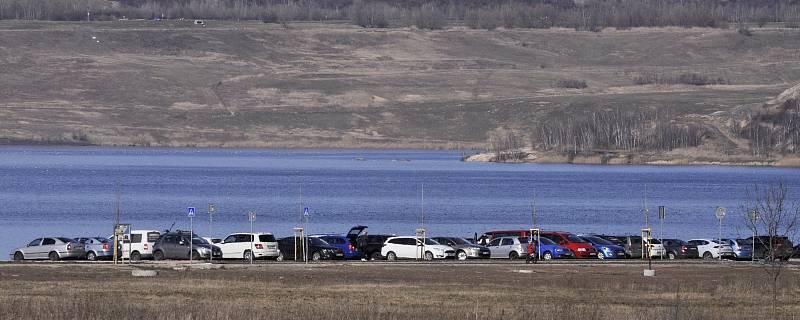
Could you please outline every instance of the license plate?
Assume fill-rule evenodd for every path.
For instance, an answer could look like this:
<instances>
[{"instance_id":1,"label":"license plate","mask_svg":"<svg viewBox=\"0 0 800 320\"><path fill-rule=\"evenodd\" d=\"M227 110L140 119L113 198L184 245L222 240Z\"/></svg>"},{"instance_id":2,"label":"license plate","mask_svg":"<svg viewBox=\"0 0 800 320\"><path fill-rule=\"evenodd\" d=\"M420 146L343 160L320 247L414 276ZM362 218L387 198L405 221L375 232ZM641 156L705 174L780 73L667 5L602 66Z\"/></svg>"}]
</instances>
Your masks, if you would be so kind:
<instances>
[{"instance_id":1,"label":"license plate","mask_svg":"<svg viewBox=\"0 0 800 320\"><path fill-rule=\"evenodd\" d=\"M617 253L618 256L622 256L625 254L623 253Z\"/></svg>"},{"instance_id":2,"label":"license plate","mask_svg":"<svg viewBox=\"0 0 800 320\"><path fill-rule=\"evenodd\" d=\"M343 254L339 253L337 253L336 256L343 256Z\"/></svg>"}]
</instances>

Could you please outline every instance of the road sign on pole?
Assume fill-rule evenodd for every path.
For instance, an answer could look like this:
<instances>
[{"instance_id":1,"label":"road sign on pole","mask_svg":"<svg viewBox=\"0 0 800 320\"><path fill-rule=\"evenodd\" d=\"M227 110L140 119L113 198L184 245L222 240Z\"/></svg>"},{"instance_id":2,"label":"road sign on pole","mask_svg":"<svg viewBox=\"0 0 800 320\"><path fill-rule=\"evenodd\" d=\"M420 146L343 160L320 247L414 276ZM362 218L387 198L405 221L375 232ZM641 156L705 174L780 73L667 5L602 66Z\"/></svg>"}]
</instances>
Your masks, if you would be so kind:
<instances>
[{"instance_id":1,"label":"road sign on pole","mask_svg":"<svg viewBox=\"0 0 800 320\"><path fill-rule=\"evenodd\" d=\"M310 211L309 207L304 207L303 214L306 218L307 217L310 215Z\"/></svg>"},{"instance_id":2,"label":"road sign on pole","mask_svg":"<svg viewBox=\"0 0 800 320\"><path fill-rule=\"evenodd\" d=\"M660 224L659 233L659 240L663 245L663 222L665 219L666 209L665 211L665 206L659 206L658 209L658 216ZM661 259L665 258L664 257L664 255L666 250L662 250L660 251Z\"/></svg>"},{"instance_id":3,"label":"road sign on pole","mask_svg":"<svg viewBox=\"0 0 800 320\"><path fill-rule=\"evenodd\" d=\"M209 232L208 237L213 238L212 226L213 222L213 215L215 212L215 204L210 202L208 204L209 225ZM213 251L212 249L212 253L209 257L209 262L213 261Z\"/></svg>"},{"instance_id":4,"label":"road sign on pole","mask_svg":"<svg viewBox=\"0 0 800 320\"><path fill-rule=\"evenodd\" d=\"M251 264L253 263L254 253L253 243L255 238L253 234L253 223L256 219L256 212L254 211L249 211L248 214L248 219L250 223L250 246L250 254L249 263Z\"/></svg>"},{"instance_id":5,"label":"road sign on pole","mask_svg":"<svg viewBox=\"0 0 800 320\"><path fill-rule=\"evenodd\" d=\"M188 207L187 209L187 213L188 217L193 218L195 215L195 211L196 211L195 207Z\"/></svg>"},{"instance_id":6,"label":"road sign on pole","mask_svg":"<svg viewBox=\"0 0 800 320\"><path fill-rule=\"evenodd\" d=\"M726 209L722 207L718 207L715 209L715 213L716 217L719 221L718 248L718 255L721 262L722 260L722 250L723 244L721 240L722 238L722 225L723 217L724 219L726 213Z\"/></svg>"},{"instance_id":7,"label":"road sign on pole","mask_svg":"<svg viewBox=\"0 0 800 320\"><path fill-rule=\"evenodd\" d=\"M195 215L195 207L188 207L187 210L187 214L190 220L190 224L189 245L189 261L191 265L193 258L193 219Z\"/></svg>"}]
</instances>

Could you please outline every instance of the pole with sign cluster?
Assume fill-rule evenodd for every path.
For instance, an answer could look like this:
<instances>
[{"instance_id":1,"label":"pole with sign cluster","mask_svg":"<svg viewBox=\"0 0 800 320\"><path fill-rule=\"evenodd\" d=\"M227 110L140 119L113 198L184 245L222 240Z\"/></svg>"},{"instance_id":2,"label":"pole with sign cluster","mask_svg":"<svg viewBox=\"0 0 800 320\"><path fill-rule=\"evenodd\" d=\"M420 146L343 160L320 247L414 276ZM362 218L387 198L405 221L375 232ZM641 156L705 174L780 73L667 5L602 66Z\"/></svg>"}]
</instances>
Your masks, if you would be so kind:
<instances>
[{"instance_id":1,"label":"pole with sign cluster","mask_svg":"<svg viewBox=\"0 0 800 320\"><path fill-rule=\"evenodd\" d=\"M211 202L208 203L208 207L209 225L209 237L213 239L213 232L212 228L213 220L213 216L215 212L216 208L215 204ZM209 257L209 262L213 261L213 249L212 251L212 253ZM212 248L213 248L213 240L212 242Z\"/></svg>"},{"instance_id":2,"label":"pole with sign cluster","mask_svg":"<svg viewBox=\"0 0 800 320\"><path fill-rule=\"evenodd\" d=\"M248 219L250 223L250 252L250 256L249 263L251 264L253 263L254 251L253 245L254 239L253 230L254 232L253 224L256 219L256 212L254 211L249 211L248 214Z\"/></svg>"},{"instance_id":3,"label":"pole with sign cluster","mask_svg":"<svg viewBox=\"0 0 800 320\"><path fill-rule=\"evenodd\" d=\"M717 207L715 211L716 218L717 218L719 222L718 241L718 253L720 261L722 261L722 245L723 247L722 238L722 222L724 217L726 213L726 209L722 207Z\"/></svg>"},{"instance_id":4,"label":"pole with sign cluster","mask_svg":"<svg viewBox=\"0 0 800 320\"><path fill-rule=\"evenodd\" d=\"M195 207L188 207L187 210L187 214L190 220L190 224L189 245L189 262L192 263L193 259L193 219L195 215Z\"/></svg>"}]
</instances>

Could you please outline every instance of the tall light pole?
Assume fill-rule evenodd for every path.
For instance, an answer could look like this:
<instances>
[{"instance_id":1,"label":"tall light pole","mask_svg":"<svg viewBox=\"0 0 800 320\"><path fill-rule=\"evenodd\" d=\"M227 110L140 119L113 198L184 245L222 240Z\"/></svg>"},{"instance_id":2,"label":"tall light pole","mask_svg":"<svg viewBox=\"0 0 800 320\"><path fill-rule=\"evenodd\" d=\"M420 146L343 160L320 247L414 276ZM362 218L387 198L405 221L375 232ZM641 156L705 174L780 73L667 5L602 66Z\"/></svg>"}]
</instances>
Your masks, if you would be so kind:
<instances>
[{"instance_id":1,"label":"tall light pole","mask_svg":"<svg viewBox=\"0 0 800 320\"><path fill-rule=\"evenodd\" d=\"M752 244L751 259L752 262L755 262L755 243L757 239L758 236L756 224L759 217L758 212L757 210L750 210L749 213L748 217L751 222L753 234Z\"/></svg>"}]
</instances>

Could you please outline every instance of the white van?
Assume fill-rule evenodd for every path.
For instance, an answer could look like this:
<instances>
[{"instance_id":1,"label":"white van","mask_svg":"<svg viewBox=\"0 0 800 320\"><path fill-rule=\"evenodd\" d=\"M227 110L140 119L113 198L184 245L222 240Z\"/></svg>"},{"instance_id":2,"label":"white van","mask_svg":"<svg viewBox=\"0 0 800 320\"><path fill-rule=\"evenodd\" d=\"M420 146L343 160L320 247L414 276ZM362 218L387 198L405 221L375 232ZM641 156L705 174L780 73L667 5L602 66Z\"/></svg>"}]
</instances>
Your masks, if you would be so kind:
<instances>
[{"instance_id":1,"label":"white van","mask_svg":"<svg viewBox=\"0 0 800 320\"><path fill-rule=\"evenodd\" d=\"M122 258L125 259L129 259L132 261L138 261L142 259L152 259L153 255L153 248L155 243L162 234L156 230L133 230L128 234L124 235L121 246Z\"/></svg>"},{"instance_id":2,"label":"white van","mask_svg":"<svg viewBox=\"0 0 800 320\"><path fill-rule=\"evenodd\" d=\"M222 242L214 244L222 250L222 255L223 259L244 259L246 260L262 258L277 258L280 254L275 237L270 233L236 233L228 235Z\"/></svg>"}]
</instances>

